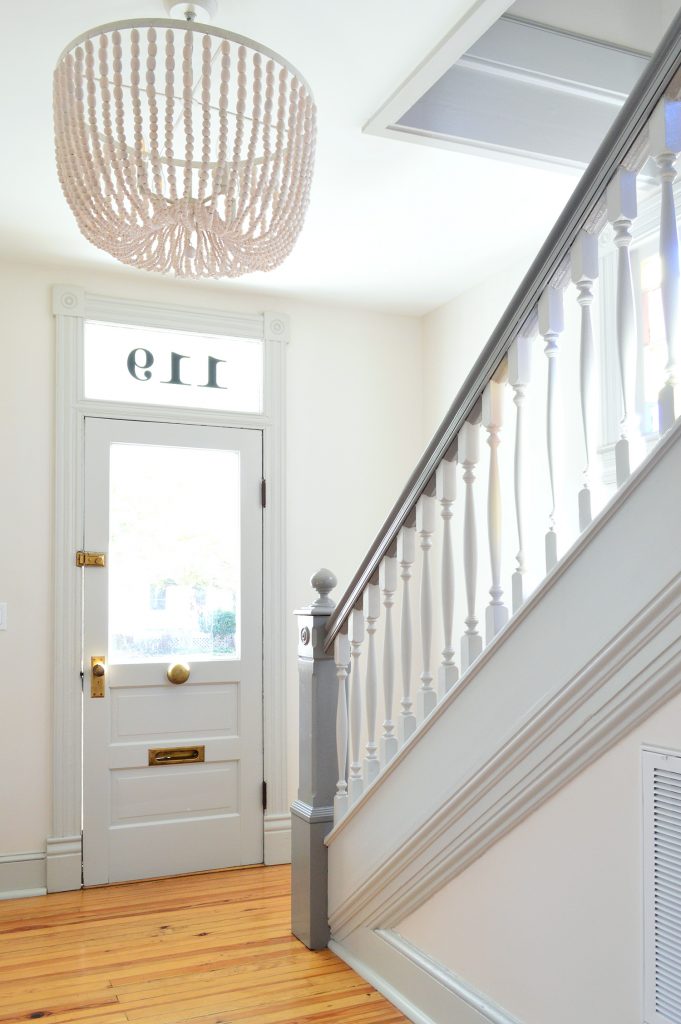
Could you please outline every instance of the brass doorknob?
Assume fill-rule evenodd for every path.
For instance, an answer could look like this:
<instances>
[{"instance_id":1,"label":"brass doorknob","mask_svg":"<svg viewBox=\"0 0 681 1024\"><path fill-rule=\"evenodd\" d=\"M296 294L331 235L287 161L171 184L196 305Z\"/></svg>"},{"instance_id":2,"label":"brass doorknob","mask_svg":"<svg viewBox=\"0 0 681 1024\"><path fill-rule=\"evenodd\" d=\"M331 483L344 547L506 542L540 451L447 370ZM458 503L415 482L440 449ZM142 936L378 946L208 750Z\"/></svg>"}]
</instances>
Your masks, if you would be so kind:
<instances>
[{"instance_id":1,"label":"brass doorknob","mask_svg":"<svg viewBox=\"0 0 681 1024\"><path fill-rule=\"evenodd\" d=\"M167 677L170 682L174 684L181 684L187 681L190 675L190 666L185 663L178 663L180 662L171 664L167 671Z\"/></svg>"},{"instance_id":2,"label":"brass doorknob","mask_svg":"<svg viewBox=\"0 0 681 1024\"><path fill-rule=\"evenodd\" d=\"M100 661L92 666L92 675L96 677L101 677L105 675L105 666Z\"/></svg>"}]
</instances>

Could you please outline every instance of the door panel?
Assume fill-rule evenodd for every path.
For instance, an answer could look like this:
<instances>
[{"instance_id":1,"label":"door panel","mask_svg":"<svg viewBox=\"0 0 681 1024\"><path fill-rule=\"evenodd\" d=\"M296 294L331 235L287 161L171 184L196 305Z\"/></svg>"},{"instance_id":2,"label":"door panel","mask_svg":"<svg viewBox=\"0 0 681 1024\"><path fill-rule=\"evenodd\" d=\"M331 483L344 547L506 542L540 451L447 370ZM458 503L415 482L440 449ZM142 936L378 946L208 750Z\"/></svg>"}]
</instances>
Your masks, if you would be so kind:
<instances>
[{"instance_id":1,"label":"door panel","mask_svg":"<svg viewBox=\"0 0 681 1024\"><path fill-rule=\"evenodd\" d=\"M107 552L106 568L84 568L84 877L86 885L262 862L262 581L261 436L260 431L97 419L85 421L85 549ZM160 748L173 751L203 747L204 761L149 764L149 751ZM91 657L105 657L105 697L90 697ZM189 664L190 676L181 686L169 682L167 668L176 660Z\"/></svg>"}]
</instances>

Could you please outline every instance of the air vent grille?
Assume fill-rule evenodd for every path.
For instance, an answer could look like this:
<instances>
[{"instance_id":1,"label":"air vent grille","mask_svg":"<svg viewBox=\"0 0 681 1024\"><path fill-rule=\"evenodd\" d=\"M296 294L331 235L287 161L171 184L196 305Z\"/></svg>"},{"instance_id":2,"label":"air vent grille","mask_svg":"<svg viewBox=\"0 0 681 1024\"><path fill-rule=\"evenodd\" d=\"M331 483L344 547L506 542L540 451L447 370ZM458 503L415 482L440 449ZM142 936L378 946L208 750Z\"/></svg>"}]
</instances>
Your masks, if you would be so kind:
<instances>
[{"instance_id":1,"label":"air vent grille","mask_svg":"<svg viewBox=\"0 0 681 1024\"><path fill-rule=\"evenodd\" d=\"M681 756L644 750L643 755L644 820L644 856L646 945L645 988L646 1024L681 1024Z\"/></svg>"}]
</instances>

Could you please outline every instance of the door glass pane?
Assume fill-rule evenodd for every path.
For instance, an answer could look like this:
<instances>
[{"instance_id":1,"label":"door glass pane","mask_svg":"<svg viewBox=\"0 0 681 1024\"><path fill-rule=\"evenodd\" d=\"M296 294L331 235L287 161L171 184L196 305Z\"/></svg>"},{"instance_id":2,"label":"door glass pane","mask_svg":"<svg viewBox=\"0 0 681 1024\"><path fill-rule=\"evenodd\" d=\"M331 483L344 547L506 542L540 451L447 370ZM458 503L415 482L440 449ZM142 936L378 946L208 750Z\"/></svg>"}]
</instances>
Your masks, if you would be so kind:
<instances>
[{"instance_id":1,"label":"door glass pane","mask_svg":"<svg viewBox=\"0 0 681 1024\"><path fill-rule=\"evenodd\" d=\"M258 414L262 412L263 340L193 333L155 328L87 321L84 333L84 397L88 399L220 410Z\"/></svg>"},{"instance_id":2,"label":"door glass pane","mask_svg":"<svg viewBox=\"0 0 681 1024\"><path fill-rule=\"evenodd\" d=\"M109 656L112 663L144 662L186 655L196 659L239 658L240 610L240 471L238 451L130 444L112 444L110 454L109 629Z\"/></svg>"}]
</instances>

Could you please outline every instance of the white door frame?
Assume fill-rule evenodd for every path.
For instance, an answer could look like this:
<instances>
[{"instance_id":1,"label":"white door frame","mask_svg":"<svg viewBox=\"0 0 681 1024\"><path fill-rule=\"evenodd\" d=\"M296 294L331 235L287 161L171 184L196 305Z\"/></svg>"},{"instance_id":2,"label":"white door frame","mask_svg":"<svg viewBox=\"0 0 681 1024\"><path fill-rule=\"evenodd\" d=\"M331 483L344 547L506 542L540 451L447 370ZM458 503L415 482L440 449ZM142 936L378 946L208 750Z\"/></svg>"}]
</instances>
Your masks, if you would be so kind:
<instances>
[{"instance_id":1,"label":"white door frame","mask_svg":"<svg viewBox=\"0 0 681 1024\"><path fill-rule=\"evenodd\" d=\"M285 645L285 346L289 339L289 319L283 314L240 315L116 299L91 294L76 286L54 285L53 312L56 322L56 432L54 534L54 635L52 795L52 834L47 839L47 888L49 892L81 888L82 710L80 621L82 610L81 575L75 564L75 552L81 548L83 535L83 440L85 416L256 428L263 431L263 470L267 485L267 506L263 521L263 709L264 777L268 787L264 827L264 863L284 863L290 859L290 820L287 797L286 702ZM86 319L264 339L264 407L262 415L215 412L83 399L83 327Z\"/></svg>"}]
</instances>

